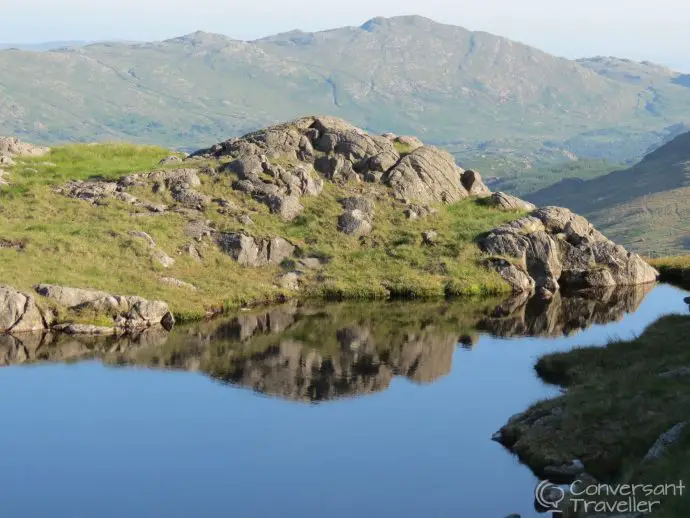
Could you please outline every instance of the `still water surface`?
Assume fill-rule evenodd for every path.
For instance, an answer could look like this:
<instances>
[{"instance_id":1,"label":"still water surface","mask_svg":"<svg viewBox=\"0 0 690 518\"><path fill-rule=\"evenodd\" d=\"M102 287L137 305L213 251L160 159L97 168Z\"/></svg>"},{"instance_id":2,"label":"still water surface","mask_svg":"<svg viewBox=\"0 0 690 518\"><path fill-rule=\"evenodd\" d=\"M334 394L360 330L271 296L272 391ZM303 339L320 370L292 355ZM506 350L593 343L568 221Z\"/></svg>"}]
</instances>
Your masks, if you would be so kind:
<instances>
[{"instance_id":1,"label":"still water surface","mask_svg":"<svg viewBox=\"0 0 690 518\"><path fill-rule=\"evenodd\" d=\"M176 329L169 336L155 331L126 341L39 337L3 337L0 348L0 398L2 411L0 475L0 516L24 518L275 517L448 517L501 518L514 512L526 517L538 516L533 505L534 475L489 438L509 417L539 399L559 394L534 376L533 363L543 353L603 343L614 337L630 338L665 313L688 313L684 291L662 284L656 288L601 295L593 300L560 297L550 304L517 300L498 306L496 301L457 302L445 304L336 304L318 308L285 306Z\"/></svg>"}]
</instances>

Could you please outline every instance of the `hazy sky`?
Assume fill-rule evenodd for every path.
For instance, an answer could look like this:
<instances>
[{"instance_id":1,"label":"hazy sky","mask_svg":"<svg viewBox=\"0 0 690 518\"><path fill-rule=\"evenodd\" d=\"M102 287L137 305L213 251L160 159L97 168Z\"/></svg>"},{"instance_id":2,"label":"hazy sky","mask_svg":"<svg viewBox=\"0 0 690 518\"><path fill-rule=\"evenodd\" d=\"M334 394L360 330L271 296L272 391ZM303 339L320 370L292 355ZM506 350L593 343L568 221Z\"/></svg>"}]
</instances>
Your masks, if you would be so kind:
<instances>
[{"instance_id":1,"label":"hazy sky","mask_svg":"<svg viewBox=\"0 0 690 518\"><path fill-rule=\"evenodd\" d=\"M176 36L199 30L222 33L240 39L251 39L296 28L312 31L347 25L359 25L371 17L410 14L420 14L445 23L460 25L472 30L484 30L530 44L552 53L569 57L612 55L640 60L648 59L690 72L690 3L686 0L423 0L351 0L328 2L311 0L0 0L0 41L16 43L31 43L60 40L100 40L104 39L155 40Z\"/></svg>"}]
</instances>

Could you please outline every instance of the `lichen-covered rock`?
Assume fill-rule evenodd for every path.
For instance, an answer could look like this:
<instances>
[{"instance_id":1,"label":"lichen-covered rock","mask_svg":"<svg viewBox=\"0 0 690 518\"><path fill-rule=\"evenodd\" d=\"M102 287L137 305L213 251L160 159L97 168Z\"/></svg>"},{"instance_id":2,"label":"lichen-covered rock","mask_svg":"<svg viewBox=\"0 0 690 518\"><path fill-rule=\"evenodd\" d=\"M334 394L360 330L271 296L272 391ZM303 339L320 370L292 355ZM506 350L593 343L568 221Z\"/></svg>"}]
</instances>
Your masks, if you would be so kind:
<instances>
[{"instance_id":1,"label":"lichen-covered rock","mask_svg":"<svg viewBox=\"0 0 690 518\"><path fill-rule=\"evenodd\" d=\"M212 198L194 189L202 184L198 174L199 170L191 168L181 168L179 169L154 171L150 173L133 174L120 178L117 182L96 180L88 181L71 181L57 189L57 192L69 197L84 200L96 205L106 204L110 200L116 200L147 209L152 212L163 212L167 210L167 206L139 199L126 191L134 187L149 188L154 194L169 190L174 200L184 207L198 210L202 210L211 203Z\"/></svg>"},{"instance_id":2,"label":"lichen-covered rock","mask_svg":"<svg viewBox=\"0 0 690 518\"><path fill-rule=\"evenodd\" d=\"M338 218L338 229L345 234L356 236L363 236L368 234L371 232L372 228L368 215L360 210L357 209L353 210L347 210Z\"/></svg>"},{"instance_id":3,"label":"lichen-covered rock","mask_svg":"<svg viewBox=\"0 0 690 518\"><path fill-rule=\"evenodd\" d=\"M352 162L348 161L341 155L329 155L318 158L315 162L315 168L330 180L334 182L345 183L356 180L359 178L353 167Z\"/></svg>"},{"instance_id":4,"label":"lichen-covered rock","mask_svg":"<svg viewBox=\"0 0 690 518\"><path fill-rule=\"evenodd\" d=\"M239 178L232 187L258 198L270 195L281 196L285 194L316 195L322 188L318 180L303 182L302 189L295 189L290 177L297 177L300 170L308 172L311 167L333 182L344 183L360 181L385 182L392 186L399 198L424 202L453 202L469 195L460 180L460 170L451 155L432 147L426 147L416 137L397 137L393 135L374 136L341 119L327 116L312 116L277 125L220 143L208 149L198 151L194 156L208 158L233 157L237 159L224 166L225 171L236 174ZM275 164L279 158L293 164L295 160L303 162L294 171L286 173L283 167ZM473 195L481 195L486 188L478 177L472 184ZM271 187L266 187L267 180L264 175L272 176ZM401 158L401 150L406 156Z\"/></svg>"},{"instance_id":5,"label":"lichen-covered rock","mask_svg":"<svg viewBox=\"0 0 690 518\"><path fill-rule=\"evenodd\" d=\"M430 230L432 231L427 231L423 232L422 237L424 244L431 246L432 245L436 244L436 243L438 239L438 234L436 231Z\"/></svg>"},{"instance_id":6,"label":"lichen-covered rock","mask_svg":"<svg viewBox=\"0 0 690 518\"><path fill-rule=\"evenodd\" d=\"M491 194L490 190L483 182L480 174L473 170L467 170L462 173L461 182L463 186L471 196L485 197Z\"/></svg>"},{"instance_id":7,"label":"lichen-covered rock","mask_svg":"<svg viewBox=\"0 0 690 518\"><path fill-rule=\"evenodd\" d=\"M461 185L460 178L462 171L455 163L451 154L433 147L423 146L404 157L384 176L383 181L392 188L397 198L407 201L421 203L452 203L468 196L466 189Z\"/></svg>"},{"instance_id":8,"label":"lichen-covered rock","mask_svg":"<svg viewBox=\"0 0 690 518\"><path fill-rule=\"evenodd\" d=\"M118 334L118 329L114 327L96 326L97 325L81 324L70 323L66 324L60 324L53 327L53 330L72 335L83 335L104 336L108 336Z\"/></svg>"},{"instance_id":9,"label":"lichen-covered rock","mask_svg":"<svg viewBox=\"0 0 690 518\"><path fill-rule=\"evenodd\" d=\"M34 287L35 291L40 295L44 297L49 298L55 301L59 304L68 308L74 307L84 303L96 300L109 296L109 294L105 292L97 290L75 288L46 284L39 284Z\"/></svg>"},{"instance_id":10,"label":"lichen-covered rock","mask_svg":"<svg viewBox=\"0 0 690 518\"><path fill-rule=\"evenodd\" d=\"M665 455L667 449L675 443L679 441L686 426L688 426L688 421L679 423L666 432L661 435L650 449L643 459L644 462L656 461Z\"/></svg>"},{"instance_id":11,"label":"lichen-covered rock","mask_svg":"<svg viewBox=\"0 0 690 518\"><path fill-rule=\"evenodd\" d=\"M0 285L0 332L11 332L16 333L43 330L47 327L47 323L44 313L38 306L34 297L30 295L23 293L9 286Z\"/></svg>"},{"instance_id":12,"label":"lichen-covered rock","mask_svg":"<svg viewBox=\"0 0 690 518\"><path fill-rule=\"evenodd\" d=\"M618 285L634 285L655 282L659 273L644 261L641 257L610 241L584 218L573 213L567 209L556 207L547 207L536 210L528 216L505 224L493 230L478 243L484 253L496 256L514 258L516 263L526 270L535 283L538 290L547 295L555 293L561 284L579 288L588 288Z\"/></svg>"},{"instance_id":13,"label":"lichen-covered rock","mask_svg":"<svg viewBox=\"0 0 690 518\"><path fill-rule=\"evenodd\" d=\"M293 291L297 291L300 289L299 282L299 274L295 272L288 272L280 277L279 284L282 288L287 289Z\"/></svg>"},{"instance_id":14,"label":"lichen-covered rock","mask_svg":"<svg viewBox=\"0 0 690 518\"><path fill-rule=\"evenodd\" d=\"M197 291L197 287L191 284L172 277L163 277L159 279L161 283L175 287L183 288L192 291Z\"/></svg>"},{"instance_id":15,"label":"lichen-covered rock","mask_svg":"<svg viewBox=\"0 0 690 518\"><path fill-rule=\"evenodd\" d=\"M294 255L295 247L285 239L279 237L275 237L270 239L258 239L246 234L240 233L225 232L218 235L217 242L222 251L229 255L240 264L244 266L258 267L270 264L279 264L284 260Z\"/></svg>"},{"instance_id":16,"label":"lichen-covered rock","mask_svg":"<svg viewBox=\"0 0 690 518\"><path fill-rule=\"evenodd\" d=\"M373 218L374 212L374 203L371 199L360 196L351 196L353 197L344 198L339 200L341 204L345 210L359 210L368 216Z\"/></svg>"},{"instance_id":17,"label":"lichen-covered rock","mask_svg":"<svg viewBox=\"0 0 690 518\"><path fill-rule=\"evenodd\" d=\"M176 163L180 163L182 162L182 158L180 156L176 155L169 155L161 160L158 165L167 165Z\"/></svg>"},{"instance_id":18,"label":"lichen-covered rock","mask_svg":"<svg viewBox=\"0 0 690 518\"><path fill-rule=\"evenodd\" d=\"M501 210L510 211L516 210L527 211L534 211L537 207L533 204L516 197L502 192L496 192L482 199L485 204Z\"/></svg>"},{"instance_id":19,"label":"lichen-covered rock","mask_svg":"<svg viewBox=\"0 0 690 518\"><path fill-rule=\"evenodd\" d=\"M429 206L418 205L414 204L409 204L404 212L407 218L411 220L415 220L427 217L428 216L435 215L438 211L437 209Z\"/></svg>"},{"instance_id":20,"label":"lichen-covered rock","mask_svg":"<svg viewBox=\"0 0 690 518\"><path fill-rule=\"evenodd\" d=\"M281 218L287 221L294 219L303 209L298 199L302 196L317 196L323 191L323 180L316 176L311 165L299 165L286 168L280 165L272 164L265 156L249 155L241 157L225 166L224 171L237 174L238 180L233 183L233 188L251 195L258 201L269 206L272 212L280 214Z\"/></svg>"},{"instance_id":21,"label":"lichen-covered rock","mask_svg":"<svg viewBox=\"0 0 690 518\"><path fill-rule=\"evenodd\" d=\"M42 156L50 152L50 148L34 146L30 144L26 143L15 137L0 137L0 156L6 156L10 157L15 156Z\"/></svg>"},{"instance_id":22,"label":"lichen-covered rock","mask_svg":"<svg viewBox=\"0 0 690 518\"><path fill-rule=\"evenodd\" d=\"M265 198L267 204L272 213L279 215L283 221L292 221L304 210L304 206L300 202L298 196L286 196L270 195Z\"/></svg>"},{"instance_id":23,"label":"lichen-covered rock","mask_svg":"<svg viewBox=\"0 0 690 518\"><path fill-rule=\"evenodd\" d=\"M511 287L514 293L532 292L535 288L535 282L523 268L515 265L503 259L495 259L490 261L490 265L494 268Z\"/></svg>"},{"instance_id":24,"label":"lichen-covered rock","mask_svg":"<svg viewBox=\"0 0 690 518\"><path fill-rule=\"evenodd\" d=\"M127 330L141 329L155 325L162 324L169 329L174 323L174 316L169 312L168 304L162 301L151 301L135 296L124 296L112 295L102 291L67 287L45 284L35 286L36 292L44 297L52 299L62 306L72 309L112 316L114 323L114 327Z\"/></svg>"},{"instance_id":25,"label":"lichen-covered rock","mask_svg":"<svg viewBox=\"0 0 690 518\"><path fill-rule=\"evenodd\" d=\"M408 152L414 151L416 149L423 146L424 144L419 138L412 136L399 136L395 138L394 137L393 141L398 144L405 148L407 148Z\"/></svg>"}]
</instances>

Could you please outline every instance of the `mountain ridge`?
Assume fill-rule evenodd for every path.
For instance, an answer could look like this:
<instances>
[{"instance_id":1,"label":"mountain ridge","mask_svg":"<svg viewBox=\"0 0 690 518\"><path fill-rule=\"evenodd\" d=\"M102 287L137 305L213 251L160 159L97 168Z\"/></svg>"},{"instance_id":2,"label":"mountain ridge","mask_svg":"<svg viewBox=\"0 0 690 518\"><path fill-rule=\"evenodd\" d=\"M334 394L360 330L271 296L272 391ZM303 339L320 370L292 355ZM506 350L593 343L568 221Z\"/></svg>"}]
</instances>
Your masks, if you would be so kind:
<instances>
[{"instance_id":1,"label":"mountain ridge","mask_svg":"<svg viewBox=\"0 0 690 518\"><path fill-rule=\"evenodd\" d=\"M0 52L0 73L4 78L0 88L0 133L17 135L39 143L120 139L154 143L190 150L280 121L312 113L323 113L346 118L373 132L388 130L414 135L449 149L463 165L489 167L488 174L523 173L542 164L562 161L564 157L605 158L618 162L635 159L661 140L664 129L690 120L690 96L681 84L683 75L655 65L625 65L646 70L643 85L622 77L626 72L618 64L612 78L600 72L603 65L584 65L496 35L438 23L423 17L373 18L358 27L344 27L313 33L294 31L249 41L201 31L163 41L146 43L100 43L46 53Z\"/></svg>"},{"instance_id":2,"label":"mountain ridge","mask_svg":"<svg viewBox=\"0 0 690 518\"><path fill-rule=\"evenodd\" d=\"M633 167L589 180L566 180L526 196L529 201L538 204L547 202L567 207L586 216L605 233L618 242L652 256L672 255L686 252L690 247L690 131L677 136L659 148L652 151Z\"/></svg>"}]
</instances>

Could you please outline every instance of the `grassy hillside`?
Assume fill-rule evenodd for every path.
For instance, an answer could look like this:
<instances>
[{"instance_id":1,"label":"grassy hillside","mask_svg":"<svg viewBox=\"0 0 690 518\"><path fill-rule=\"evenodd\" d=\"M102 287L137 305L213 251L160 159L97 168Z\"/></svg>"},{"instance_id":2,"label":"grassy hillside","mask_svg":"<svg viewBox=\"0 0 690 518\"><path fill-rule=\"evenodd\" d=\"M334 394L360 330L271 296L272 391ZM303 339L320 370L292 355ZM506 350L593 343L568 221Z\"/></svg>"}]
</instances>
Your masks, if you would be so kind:
<instances>
[{"instance_id":1,"label":"grassy hillside","mask_svg":"<svg viewBox=\"0 0 690 518\"><path fill-rule=\"evenodd\" d=\"M582 459L587 472L601 482L628 484L669 484L690 479L690 429L687 425L677 439L666 445L662 455L642 461L660 436L688 419L690 412L690 389L688 336L690 332L690 316L667 316L656 322L637 338L630 341L614 341L604 348L586 348L545 356L539 360L536 369L545 380L567 387L568 392L557 398L539 403L507 426L508 434L520 437L515 447L529 465L538 465L548 459ZM687 494L654 498L660 502L652 516L675 518L689 516L690 502Z\"/></svg>"},{"instance_id":2,"label":"grassy hillside","mask_svg":"<svg viewBox=\"0 0 690 518\"><path fill-rule=\"evenodd\" d=\"M527 196L532 203L560 205L567 207L586 216L613 240L653 257L678 254L690 248L690 133L684 133L648 155L639 163L631 168L614 172L589 181L566 180Z\"/></svg>"},{"instance_id":3,"label":"grassy hillside","mask_svg":"<svg viewBox=\"0 0 690 518\"><path fill-rule=\"evenodd\" d=\"M103 43L77 48L41 53L12 50L0 51L0 134L17 135L38 143L119 139L192 149L275 122L310 113L323 113L343 117L372 132L391 131L414 135L452 150L462 165L477 167L501 158L488 175L527 174L546 165L570 160L572 156L610 160L617 163L639 156L648 148L663 140L674 125L690 121L690 91L675 71L626 61L624 73L618 63L569 61L492 34L471 31L413 16L387 19L377 18L359 27L346 27L318 33L291 32L249 43L218 35L197 33L161 42L137 44Z\"/></svg>"},{"instance_id":4,"label":"grassy hillside","mask_svg":"<svg viewBox=\"0 0 690 518\"><path fill-rule=\"evenodd\" d=\"M124 295L135 295L169 301L173 312L181 318L198 317L211 310L291 296L295 293L276 285L280 274L295 266L290 264L250 268L241 266L208 240L196 243L204 259L199 261L181 251L191 241L186 231L191 212L183 210L152 214L115 199L101 205L67 197L55 191L69 180L116 179L129 173L161 168L156 164L169 153L162 148L119 144L57 146L47 156L15 159L18 164L9 170L9 185L0 189L0 282L28 291L37 282L93 288ZM403 214L404 206L387 195L383 185L366 184L369 194L377 197L374 231L364 239L343 235L335 227L342 208L337 199L362 191L358 184L341 186L328 182L321 196L301 199L306 211L290 223L270 214L266 206L231 188L232 175L200 174L202 185L197 188L201 193L223 198L251 215L252 227L210 205L203 212L193 211L193 218L219 231L250 231L253 236L282 236L298 246L303 256L323 258L323 267L305 274L305 281L314 281L306 295L334 297L384 298L392 296L421 297L503 292L509 288L498 275L485 269L474 241L477 235L521 214L490 209L469 198L453 205L438 205L439 212L431 219L409 220ZM160 249L176 261L167 269L157 262L148 243L132 235L132 231L149 233ZM156 193L141 193L152 203L174 204L168 191ZM173 277L198 287L196 291L161 283L161 277ZM439 233L435 246L422 246L422 232L432 229Z\"/></svg>"}]
</instances>

